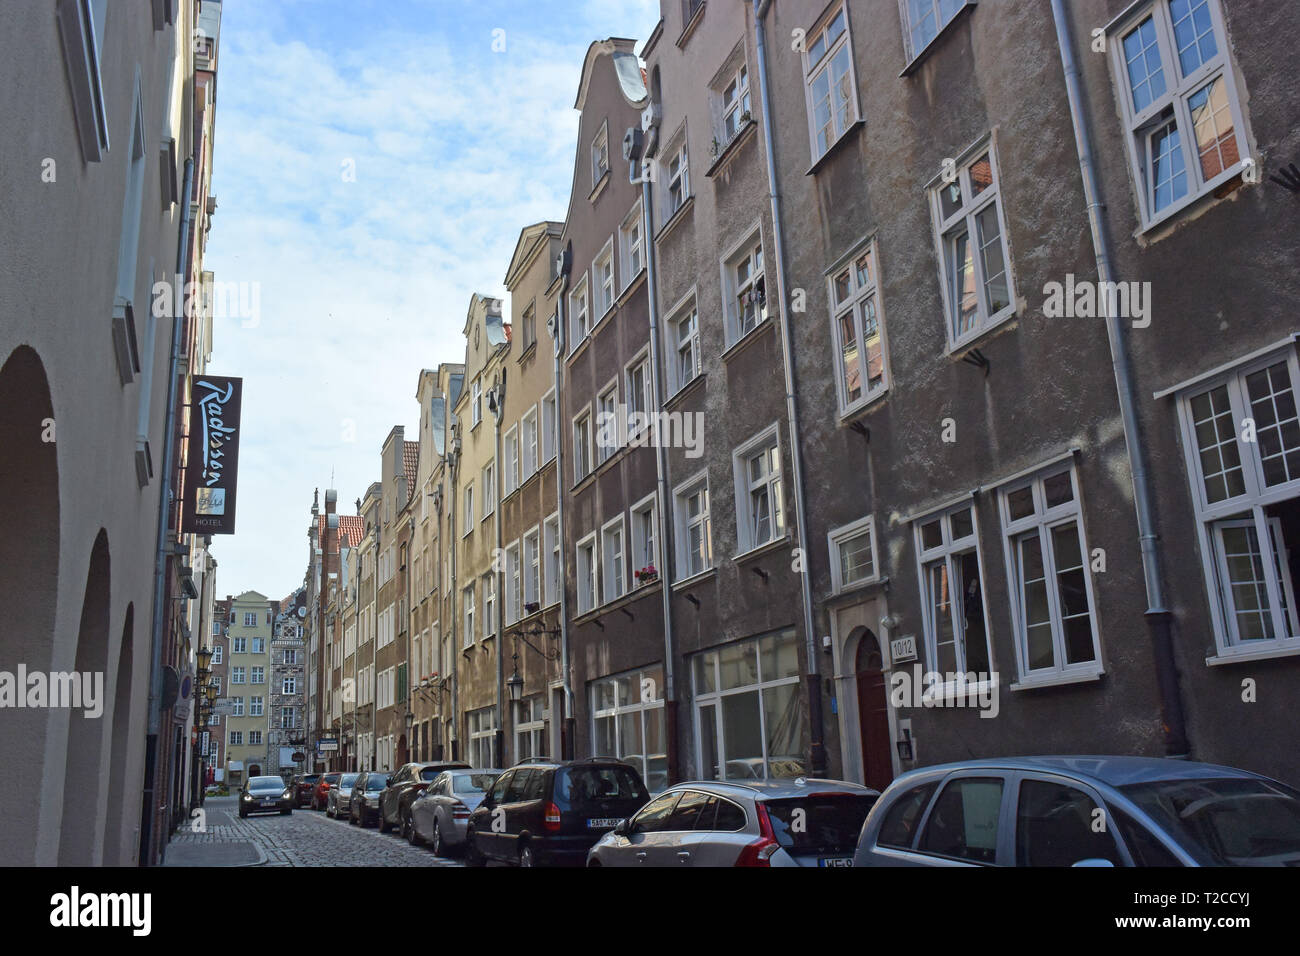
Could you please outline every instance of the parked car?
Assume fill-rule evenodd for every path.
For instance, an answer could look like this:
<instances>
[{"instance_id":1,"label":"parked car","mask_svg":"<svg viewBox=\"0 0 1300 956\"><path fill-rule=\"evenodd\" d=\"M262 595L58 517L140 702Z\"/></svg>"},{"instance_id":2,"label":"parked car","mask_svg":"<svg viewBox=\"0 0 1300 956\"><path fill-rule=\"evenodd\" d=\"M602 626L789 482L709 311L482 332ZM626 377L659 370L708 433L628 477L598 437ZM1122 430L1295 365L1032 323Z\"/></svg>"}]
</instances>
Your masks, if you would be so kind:
<instances>
[{"instance_id":1,"label":"parked car","mask_svg":"<svg viewBox=\"0 0 1300 956\"><path fill-rule=\"evenodd\" d=\"M479 866L491 859L515 863L521 866L583 864L589 849L603 834L640 809L650 797L637 770L622 762L607 757L559 763L532 763L512 768L501 774L470 817L466 834L467 862Z\"/></svg>"},{"instance_id":2,"label":"parked car","mask_svg":"<svg viewBox=\"0 0 1300 956\"><path fill-rule=\"evenodd\" d=\"M254 776L246 780L240 792L239 807L239 817L247 817L250 813L271 812L277 811L284 815L291 814L293 807L294 797L292 788L279 776Z\"/></svg>"},{"instance_id":3,"label":"parked car","mask_svg":"<svg viewBox=\"0 0 1300 956\"><path fill-rule=\"evenodd\" d=\"M348 811L351 793L357 778L360 774L356 772L343 772L337 783L332 784L326 795L326 815L337 820Z\"/></svg>"},{"instance_id":4,"label":"parked car","mask_svg":"<svg viewBox=\"0 0 1300 956\"><path fill-rule=\"evenodd\" d=\"M291 780L292 787L295 799L294 808L301 808L311 802L315 785L322 775L318 773L295 774Z\"/></svg>"},{"instance_id":5,"label":"parked car","mask_svg":"<svg viewBox=\"0 0 1300 956\"><path fill-rule=\"evenodd\" d=\"M338 785L343 774L339 772L328 772L319 775L319 779L313 787L310 803L311 810L322 810L326 809L329 790Z\"/></svg>"},{"instance_id":6,"label":"parked car","mask_svg":"<svg viewBox=\"0 0 1300 956\"><path fill-rule=\"evenodd\" d=\"M381 833L400 827L403 836L407 836L411 803L441 771L449 769L468 768L468 764L448 761L407 763L388 779L387 785L380 796L380 809L379 828Z\"/></svg>"},{"instance_id":7,"label":"parked car","mask_svg":"<svg viewBox=\"0 0 1300 956\"><path fill-rule=\"evenodd\" d=\"M863 826L854 859L856 866L1205 866L1300 864L1300 791L1260 775L1222 766L1157 758L1101 756L1047 756L969 761L920 769L899 777L884 792Z\"/></svg>"},{"instance_id":8,"label":"parked car","mask_svg":"<svg viewBox=\"0 0 1300 956\"><path fill-rule=\"evenodd\" d=\"M407 834L408 841L413 845L429 843L435 855L443 856L464 848L467 826L470 816L501 773L498 769L471 769L442 771L413 801L410 810L410 824Z\"/></svg>"},{"instance_id":9,"label":"parked car","mask_svg":"<svg viewBox=\"0 0 1300 956\"><path fill-rule=\"evenodd\" d=\"M587 866L660 866L851 867L858 836L879 792L848 781L799 778L735 782L706 781L678 784L651 800L635 815L601 837L588 853Z\"/></svg>"},{"instance_id":10,"label":"parked car","mask_svg":"<svg viewBox=\"0 0 1300 956\"><path fill-rule=\"evenodd\" d=\"M389 774L387 770L374 770L360 773L354 783L349 798L349 808L348 817L349 823L366 827L379 820L379 797L387 782Z\"/></svg>"}]
</instances>

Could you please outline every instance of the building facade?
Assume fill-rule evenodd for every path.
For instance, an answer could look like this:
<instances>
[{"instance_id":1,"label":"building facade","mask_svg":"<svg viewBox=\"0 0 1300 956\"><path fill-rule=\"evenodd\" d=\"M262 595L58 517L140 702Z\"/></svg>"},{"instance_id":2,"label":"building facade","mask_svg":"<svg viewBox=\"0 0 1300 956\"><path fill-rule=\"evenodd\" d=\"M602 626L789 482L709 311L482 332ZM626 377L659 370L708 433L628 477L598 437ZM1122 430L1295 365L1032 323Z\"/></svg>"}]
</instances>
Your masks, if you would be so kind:
<instances>
[{"instance_id":1,"label":"building facade","mask_svg":"<svg viewBox=\"0 0 1300 956\"><path fill-rule=\"evenodd\" d=\"M250 777L278 773L278 763L272 763L270 755L270 645L274 632L273 624L277 608L266 596L255 591L227 597L229 605L227 685L225 696L231 701L232 713L226 719L226 778L231 789L239 787Z\"/></svg>"}]
</instances>

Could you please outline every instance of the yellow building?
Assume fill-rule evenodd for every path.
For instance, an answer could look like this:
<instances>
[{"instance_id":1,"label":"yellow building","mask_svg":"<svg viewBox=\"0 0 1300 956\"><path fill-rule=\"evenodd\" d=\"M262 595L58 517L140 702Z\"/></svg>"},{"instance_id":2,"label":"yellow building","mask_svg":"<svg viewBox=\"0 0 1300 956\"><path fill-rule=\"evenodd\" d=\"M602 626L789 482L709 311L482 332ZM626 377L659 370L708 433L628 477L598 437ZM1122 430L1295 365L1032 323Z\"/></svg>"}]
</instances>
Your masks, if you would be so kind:
<instances>
[{"instance_id":1,"label":"yellow building","mask_svg":"<svg viewBox=\"0 0 1300 956\"><path fill-rule=\"evenodd\" d=\"M270 643L272 635L274 611L272 603L266 596L254 591L249 591L230 599L227 682L224 696L232 702L233 710L225 721L227 779L231 788L238 788L248 777L272 773L268 759L270 696Z\"/></svg>"}]
</instances>

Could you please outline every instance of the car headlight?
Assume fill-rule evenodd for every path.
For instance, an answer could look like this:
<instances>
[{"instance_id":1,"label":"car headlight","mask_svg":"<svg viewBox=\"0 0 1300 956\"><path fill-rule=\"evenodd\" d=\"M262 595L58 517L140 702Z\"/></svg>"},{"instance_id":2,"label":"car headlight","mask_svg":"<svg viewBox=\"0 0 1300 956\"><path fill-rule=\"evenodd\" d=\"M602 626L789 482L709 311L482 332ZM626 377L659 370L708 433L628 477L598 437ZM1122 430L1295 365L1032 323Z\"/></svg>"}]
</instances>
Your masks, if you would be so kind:
<instances>
[{"instance_id":1,"label":"car headlight","mask_svg":"<svg viewBox=\"0 0 1300 956\"><path fill-rule=\"evenodd\" d=\"M282 794L282 799L288 799L292 797L292 792L290 789L286 789Z\"/></svg>"},{"instance_id":2,"label":"car headlight","mask_svg":"<svg viewBox=\"0 0 1300 956\"><path fill-rule=\"evenodd\" d=\"M252 799L251 793L242 793L242 799L246 801L251 801Z\"/></svg>"}]
</instances>

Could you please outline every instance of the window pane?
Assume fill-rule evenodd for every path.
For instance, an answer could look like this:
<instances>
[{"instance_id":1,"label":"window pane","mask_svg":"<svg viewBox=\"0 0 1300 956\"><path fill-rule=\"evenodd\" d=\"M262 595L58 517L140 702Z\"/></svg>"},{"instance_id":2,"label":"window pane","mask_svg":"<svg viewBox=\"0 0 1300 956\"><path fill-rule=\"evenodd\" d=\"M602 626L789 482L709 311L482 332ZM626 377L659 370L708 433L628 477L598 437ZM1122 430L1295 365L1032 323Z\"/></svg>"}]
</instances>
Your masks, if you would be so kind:
<instances>
[{"instance_id":1,"label":"window pane","mask_svg":"<svg viewBox=\"0 0 1300 956\"><path fill-rule=\"evenodd\" d=\"M838 317L837 327L840 340L845 403L852 403L862 396L861 368L853 311L849 310Z\"/></svg>"},{"instance_id":2,"label":"window pane","mask_svg":"<svg viewBox=\"0 0 1300 956\"><path fill-rule=\"evenodd\" d=\"M978 196L993 184L993 171L989 155L985 154L972 164L969 172L973 197Z\"/></svg>"},{"instance_id":3,"label":"window pane","mask_svg":"<svg viewBox=\"0 0 1300 956\"><path fill-rule=\"evenodd\" d=\"M936 786L933 782L912 789L896 799L882 822L877 841L877 845L901 848L910 848L922 815Z\"/></svg>"},{"instance_id":4,"label":"window pane","mask_svg":"<svg viewBox=\"0 0 1300 956\"><path fill-rule=\"evenodd\" d=\"M1158 211L1184 196L1187 191L1187 180L1180 133L1175 122L1171 121L1152 134L1150 142L1151 168L1150 173L1153 186L1154 211Z\"/></svg>"},{"instance_id":5,"label":"window pane","mask_svg":"<svg viewBox=\"0 0 1300 956\"><path fill-rule=\"evenodd\" d=\"M1274 486L1300 477L1300 421L1286 363L1281 362L1245 377L1251 414L1256 424L1256 436L1265 485Z\"/></svg>"},{"instance_id":6,"label":"window pane","mask_svg":"<svg viewBox=\"0 0 1300 956\"><path fill-rule=\"evenodd\" d=\"M1224 564L1227 570L1230 612L1235 618L1237 641L1271 640L1274 635L1263 562L1257 533L1252 520L1225 522L1220 525L1220 537Z\"/></svg>"},{"instance_id":7,"label":"window pane","mask_svg":"<svg viewBox=\"0 0 1300 956\"><path fill-rule=\"evenodd\" d=\"M1234 424L1226 385L1193 397L1190 403L1198 448L1201 472L1208 503L1213 503L1245 493L1245 483L1234 428Z\"/></svg>"},{"instance_id":8,"label":"window pane","mask_svg":"<svg viewBox=\"0 0 1300 956\"><path fill-rule=\"evenodd\" d=\"M710 653L699 655L693 658L694 685L696 694L706 694L716 692L715 675L715 666L716 654Z\"/></svg>"},{"instance_id":9,"label":"window pane","mask_svg":"<svg viewBox=\"0 0 1300 956\"><path fill-rule=\"evenodd\" d=\"M1051 508L1073 500L1073 493L1070 472L1066 471L1045 479L1043 483L1047 508Z\"/></svg>"},{"instance_id":10,"label":"window pane","mask_svg":"<svg viewBox=\"0 0 1300 956\"><path fill-rule=\"evenodd\" d=\"M980 779L962 778L949 783L937 799L921 838L919 849L952 857L984 863L995 863L1003 782L999 779Z\"/></svg>"},{"instance_id":11,"label":"window pane","mask_svg":"<svg viewBox=\"0 0 1300 956\"><path fill-rule=\"evenodd\" d=\"M997 207L994 203L979 213L976 218L980 237L982 261L985 279L984 285L989 313L994 314L1005 308L1010 304L1005 262L1002 246Z\"/></svg>"},{"instance_id":12,"label":"window pane","mask_svg":"<svg viewBox=\"0 0 1300 956\"><path fill-rule=\"evenodd\" d=\"M1240 157L1224 77L1220 76L1192 95L1188 101L1203 179L1207 181L1239 163Z\"/></svg>"},{"instance_id":13,"label":"window pane","mask_svg":"<svg viewBox=\"0 0 1300 956\"><path fill-rule=\"evenodd\" d=\"M955 639L953 635L950 584L945 561L940 561L930 566L927 575L929 591L929 603L932 625L934 629L936 650L935 670L945 673L956 671Z\"/></svg>"},{"instance_id":14,"label":"window pane","mask_svg":"<svg viewBox=\"0 0 1300 956\"><path fill-rule=\"evenodd\" d=\"M848 45L843 45L836 54L829 69L834 82L837 129L836 134L842 134L852 121L854 112L852 80L849 67L850 53Z\"/></svg>"},{"instance_id":15,"label":"window pane","mask_svg":"<svg viewBox=\"0 0 1300 956\"><path fill-rule=\"evenodd\" d=\"M1027 517L1033 514L1035 510L1032 491L1032 486L1027 486L1007 494L1008 511L1011 519L1016 520Z\"/></svg>"},{"instance_id":16,"label":"window pane","mask_svg":"<svg viewBox=\"0 0 1300 956\"><path fill-rule=\"evenodd\" d=\"M1017 552L1019 556L1019 574L1022 591L1022 608L1025 620L1027 643L1027 665L1030 670L1052 667L1055 660L1046 580L1038 531L1017 538Z\"/></svg>"},{"instance_id":17,"label":"window pane","mask_svg":"<svg viewBox=\"0 0 1300 956\"><path fill-rule=\"evenodd\" d=\"M978 318L978 298L976 290L973 256L968 234L964 231L952 237L949 241L950 260L949 265L953 301L957 311L954 320L954 336L959 337L973 328Z\"/></svg>"},{"instance_id":18,"label":"window pane","mask_svg":"<svg viewBox=\"0 0 1300 956\"><path fill-rule=\"evenodd\" d=\"M958 620L962 639L963 671L979 673L989 671L988 646L985 627L983 603L977 553L972 550L956 556L956 579L954 583L954 590L960 602L958 609Z\"/></svg>"},{"instance_id":19,"label":"window pane","mask_svg":"<svg viewBox=\"0 0 1300 956\"><path fill-rule=\"evenodd\" d=\"M874 572L871 543L871 530L866 530L839 543L840 570L841 584L846 585L870 578Z\"/></svg>"},{"instance_id":20,"label":"window pane","mask_svg":"<svg viewBox=\"0 0 1300 956\"><path fill-rule=\"evenodd\" d=\"M710 704L699 709L701 749L700 766L702 778L706 780L717 780L720 775L717 724L717 705Z\"/></svg>"},{"instance_id":21,"label":"window pane","mask_svg":"<svg viewBox=\"0 0 1300 956\"><path fill-rule=\"evenodd\" d=\"M1217 46L1207 0L1170 0L1170 11L1181 72L1185 78L1217 54Z\"/></svg>"},{"instance_id":22,"label":"window pane","mask_svg":"<svg viewBox=\"0 0 1300 956\"><path fill-rule=\"evenodd\" d=\"M1139 113L1165 93L1166 88L1156 36L1154 18L1148 17L1134 30L1123 38L1124 56L1130 84L1134 111Z\"/></svg>"},{"instance_id":23,"label":"window pane","mask_svg":"<svg viewBox=\"0 0 1300 956\"><path fill-rule=\"evenodd\" d=\"M755 691L727 695L722 698L725 755L727 759L725 773L727 779L762 779L765 775L759 708L759 692Z\"/></svg>"},{"instance_id":24,"label":"window pane","mask_svg":"<svg viewBox=\"0 0 1300 956\"><path fill-rule=\"evenodd\" d=\"M908 0L907 8L911 39L911 52L914 57L937 35L938 29L933 0Z\"/></svg>"},{"instance_id":25,"label":"window pane","mask_svg":"<svg viewBox=\"0 0 1300 956\"><path fill-rule=\"evenodd\" d=\"M1116 866L1122 865L1114 838L1107 828L1097 832L1093 826L1097 805L1085 792L1065 785L1044 781L1025 780L1020 787L1016 826L1016 857L1018 866L1044 866L1067 867L1085 859L1106 859Z\"/></svg>"},{"instance_id":26,"label":"window pane","mask_svg":"<svg viewBox=\"0 0 1300 956\"><path fill-rule=\"evenodd\" d=\"M782 634L763 638L759 641L762 680L766 682L799 676L798 651L798 642L792 634Z\"/></svg>"},{"instance_id":27,"label":"window pane","mask_svg":"<svg viewBox=\"0 0 1300 956\"><path fill-rule=\"evenodd\" d=\"M921 531L922 545L925 550L938 547L942 544L942 528L939 520L934 520L922 526Z\"/></svg>"},{"instance_id":28,"label":"window pane","mask_svg":"<svg viewBox=\"0 0 1300 956\"><path fill-rule=\"evenodd\" d=\"M883 356L875 298L874 296L865 300L862 306L862 319L868 389L875 390L883 383Z\"/></svg>"},{"instance_id":29,"label":"window pane","mask_svg":"<svg viewBox=\"0 0 1300 956\"><path fill-rule=\"evenodd\" d=\"M757 683L758 677L755 651L757 647L752 643L728 644L718 651L720 670L721 690L727 690L751 685Z\"/></svg>"},{"instance_id":30,"label":"window pane","mask_svg":"<svg viewBox=\"0 0 1300 956\"><path fill-rule=\"evenodd\" d=\"M1092 638L1092 631L1086 586L1086 571L1083 561L1077 524L1071 523L1055 527L1051 530L1057 580L1058 596L1062 617L1066 661L1071 664L1093 660L1095 656Z\"/></svg>"},{"instance_id":31,"label":"window pane","mask_svg":"<svg viewBox=\"0 0 1300 956\"><path fill-rule=\"evenodd\" d=\"M968 507L955 512L950 517L951 538L955 541L971 536L973 532L972 512Z\"/></svg>"},{"instance_id":32,"label":"window pane","mask_svg":"<svg viewBox=\"0 0 1300 956\"><path fill-rule=\"evenodd\" d=\"M803 716L805 712L799 703L798 683L791 683L765 689L762 693L767 743L767 776L787 778L802 776L807 772L802 755Z\"/></svg>"}]
</instances>

